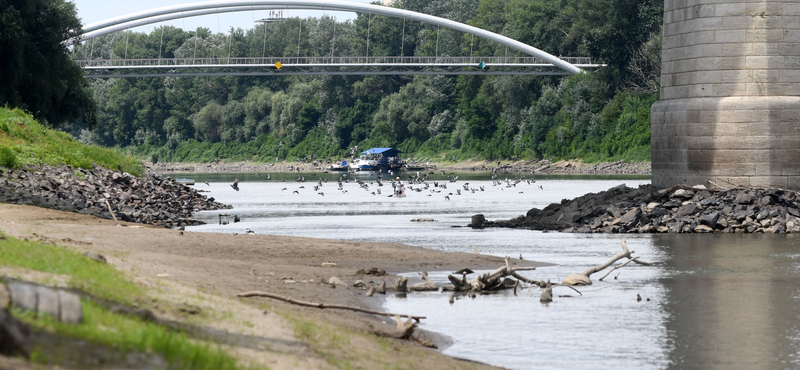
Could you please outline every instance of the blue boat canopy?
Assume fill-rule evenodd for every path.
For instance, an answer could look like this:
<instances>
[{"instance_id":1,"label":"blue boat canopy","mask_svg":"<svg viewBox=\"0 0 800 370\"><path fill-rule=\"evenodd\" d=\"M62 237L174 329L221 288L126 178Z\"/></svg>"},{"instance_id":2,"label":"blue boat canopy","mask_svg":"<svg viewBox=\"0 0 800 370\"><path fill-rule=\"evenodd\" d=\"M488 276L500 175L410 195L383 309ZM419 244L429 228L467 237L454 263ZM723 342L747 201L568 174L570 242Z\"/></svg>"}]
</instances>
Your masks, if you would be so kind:
<instances>
[{"instance_id":1,"label":"blue boat canopy","mask_svg":"<svg viewBox=\"0 0 800 370\"><path fill-rule=\"evenodd\" d=\"M385 158L386 157L397 157L402 151L392 148L372 148L368 150L361 153L364 154L383 154Z\"/></svg>"}]
</instances>

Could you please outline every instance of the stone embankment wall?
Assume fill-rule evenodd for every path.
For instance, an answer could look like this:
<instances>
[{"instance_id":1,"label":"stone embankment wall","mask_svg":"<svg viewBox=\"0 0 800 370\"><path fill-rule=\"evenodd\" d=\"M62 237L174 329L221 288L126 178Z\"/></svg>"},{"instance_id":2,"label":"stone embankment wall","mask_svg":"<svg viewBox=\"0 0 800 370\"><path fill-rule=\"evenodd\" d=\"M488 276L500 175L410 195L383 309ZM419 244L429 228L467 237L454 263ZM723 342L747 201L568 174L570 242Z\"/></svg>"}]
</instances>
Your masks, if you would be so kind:
<instances>
[{"instance_id":1,"label":"stone embankment wall","mask_svg":"<svg viewBox=\"0 0 800 370\"><path fill-rule=\"evenodd\" d=\"M664 10L662 67L660 100L653 105L651 113L651 131L653 185L664 188L683 183L712 185L709 181L724 187L739 186L775 187L787 189L800 189L800 43L800 3L794 1L754 0L666 0Z\"/></svg>"},{"instance_id":2,"label":"stone embankment wall","mask_svg":"<svg viewBox=\"0 0 800 370\"><path fill-rule=\"evenodd\" d=\"M740 188L720 191L684 187L659 190L648 184L635 189L622 185L603 192L587 194L581 197L552 204L543 209L531 209L526 215L510 220L485 222L479 227L496 227L529 228L537 230L555 230L567 232L592 233L790 233L800 233L800 196L797 192L779 189Z\"/></svg>"},{"instance_id":3,"label":"stone embankment wall","mask_svg":"<svg viewBox=\"0 0 800 370\"><path fill-rule=\"evenodd\" d=\"M173 227L201 224L201 222L191 218L192 211L226 209L232 207L220 203L187 186L178 183L173 179L153 174L139 179L127 173L96 167L92 170L78 169L67 167L38 166L21 169L10 169L0 168L0 202L30 205L97 216L108 219L113 218L108 208L107 200L117 218L126 221Z\"/></svg>"}]
</instances>

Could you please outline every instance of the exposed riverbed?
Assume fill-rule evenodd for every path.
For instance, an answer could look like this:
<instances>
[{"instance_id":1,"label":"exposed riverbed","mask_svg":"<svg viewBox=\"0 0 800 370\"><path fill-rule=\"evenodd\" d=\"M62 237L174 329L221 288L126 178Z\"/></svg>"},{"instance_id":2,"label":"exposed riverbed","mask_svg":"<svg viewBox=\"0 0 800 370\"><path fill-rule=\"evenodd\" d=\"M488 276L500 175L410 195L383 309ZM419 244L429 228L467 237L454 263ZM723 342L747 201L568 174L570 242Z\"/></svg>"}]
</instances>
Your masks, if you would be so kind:
<instances>
[{"instance_id":1,"label":"exposed riverbed","mask_svg":"<svg viewBox=\"0 0 800 370\"><path fill-rule=\"evenodd\" d=\"M582 296L566 288L555 288L555 301L545 305L538 302L539 288L469 298L464 296L449 305L447 295L436 293L413 293L404 298L387 296L386 310L428 316L421 327L451 336L456 342L443 353L514 369L567 368L756 368L797 367L800 332L800 293L794 283L800 275L800 250L794 235L626 235L628 246L646 261L661 263L652 267L629 265L599 283L600 274L592 277L596 284L581 289ZM464 228L474 213L484 213L488 219L508 219L524 214L530 209L623 184L633 187L650 181L638 179L580 179L538 178L535 183L522 182L515 187L493 186L491 181L463 178L437 193L411 191L406 199L389 198L391 186L383 186L381 195L371 195L378 187L365 178L369 191L350 181L339 191L333 174L317 191L309 173L305 183L292 182L296 175L273 175L271 181L251 175L194 175L196 189L209 191L208 195L235 208L226 212L241 217L240 224L218 225L218 211L196 213L195 217L209 223L188 228L194 231L203 231L290 235L365 241L390 241L440 250L470 252L473 244L482 253L557 264L524 274L530 278L559 280L566 275L600 263L619 252L622 235L600 234L547 233L525 230ZM409 277L428 269L436 282L446 283L446 273L432 264L407 273ZM241 191L235 192L228 184L238 176ZM463 191L464 181L472 188L484 187L485 191ZM449 202L444 196L461 188L462 195L449 195ZM434 222L410 222L418 218L434 219ZM393 266L376 266L390 271ZM198 181L210 180L209 186Z\"/></svg>"}]
</instances>

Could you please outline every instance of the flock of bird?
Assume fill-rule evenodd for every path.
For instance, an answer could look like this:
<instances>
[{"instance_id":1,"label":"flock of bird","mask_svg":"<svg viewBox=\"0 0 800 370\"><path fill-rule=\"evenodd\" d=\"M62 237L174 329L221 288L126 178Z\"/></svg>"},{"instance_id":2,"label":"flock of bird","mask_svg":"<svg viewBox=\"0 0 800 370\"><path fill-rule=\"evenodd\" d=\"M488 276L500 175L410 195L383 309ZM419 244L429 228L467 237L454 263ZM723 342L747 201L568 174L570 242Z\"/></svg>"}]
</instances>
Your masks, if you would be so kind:
<instances>
[{"instance_id":1,"label":"flock of bird","mask_svg":"<svg viewBox=\"0 0 800 370\"><path fill-rule=\"evenodd\" d=\"M459 177L452 172L448 175L442 170L442 175L447 177L447 180L432 181L428 177L435 172L431 172L421 175L419 171L405 177L405 189L418 193L428 192L427 196L444 193L444 201L451 201L450 196L459 196L465 193L474 193L486 191L483 185L472 187L469 182L465 182L459 186L453 185L458 182ZM349 192L344 188L344 184L354 182L362 189L374 196L382 195L381 189L386 182L380 173L376 178L365 181L358 178L351 179L349 174L345 173L338 178L337 190L345 194ZM497 174L493 172L491 177L493 186L498 187L502 190L515 188L520 184L534 185L540 190L544 190L541 184L537 185L535 180L525 179L525 175L519 175L514 178L497 179ZM313 189L319 196L326 196L322 189L324 184L328 183L328 179L320 177L314 181ZM402 183L399 176L388 181L392 191L388 197L395 197L397 187ZM306 183L305 175L298 174L295 183ZM236 191L240 191L238 178L230 186ZM292 194L300 194L300 190L306 190L305 186L301 185L297 189L292 191ZM288 191L289 187L283 187L281 191ZM448 184L452 186L454 190L448 190ZM267 180L271 180L271 176L267 174ZM255 175L260 178L260 173ZM517 193L523 194L523 190Z\"/></svg>"}]
</instances>

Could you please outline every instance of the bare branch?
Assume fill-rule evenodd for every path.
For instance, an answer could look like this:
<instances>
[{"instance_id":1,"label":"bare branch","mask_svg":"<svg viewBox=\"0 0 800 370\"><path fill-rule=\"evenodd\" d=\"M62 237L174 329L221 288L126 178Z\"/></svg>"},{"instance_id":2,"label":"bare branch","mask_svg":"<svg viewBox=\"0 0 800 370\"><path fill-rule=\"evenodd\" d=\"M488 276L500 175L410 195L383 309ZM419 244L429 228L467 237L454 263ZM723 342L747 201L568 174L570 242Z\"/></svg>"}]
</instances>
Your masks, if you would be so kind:
<instances>
[{"instance_id":1,"label":"bare branch","mask_svg":"<svg viewBox=\"0 0 800 370\"><path fill-rule=\"evenodd\" d=\"M239 297L263 297L275 299L297 305L322 309L330 308L331 309L340 309L392 317L401 316L408 317L417 321L427 318L423 316L413 316L370 310L359 307L333 304L329 304L298 300L288 297L261 291L247 291L249 292L244 292L237 295Z\"/></svg>"}]
</instances>

